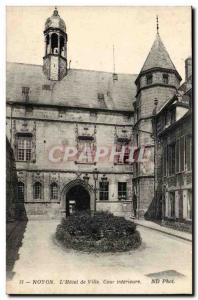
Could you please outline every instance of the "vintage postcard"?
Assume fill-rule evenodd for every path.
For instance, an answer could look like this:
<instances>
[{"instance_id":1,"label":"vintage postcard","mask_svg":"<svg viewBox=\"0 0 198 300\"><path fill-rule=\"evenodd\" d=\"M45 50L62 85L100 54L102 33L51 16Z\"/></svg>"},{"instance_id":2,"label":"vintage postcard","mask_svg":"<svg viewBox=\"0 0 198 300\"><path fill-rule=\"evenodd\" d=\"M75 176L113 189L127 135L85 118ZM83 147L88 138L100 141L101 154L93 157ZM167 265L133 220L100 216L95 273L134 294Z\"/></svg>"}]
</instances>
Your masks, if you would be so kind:
<instances>
[{"instance_id":1,"label":"vintage postcard","mask_svg":"<svg viewBox=\"0 0 198 300\"><path fill-rule=\"evenodd\" d=\"M20 6L6 6L6 13L6 180L6 214L7 252L6 256L7 274L6 286L7 294L49 294L108 295L193 294L192 252L192 226L193 222L192 151L193 146L192 123L192 8L188 6L147 7L129 6L118 7Z\"/></svg>"}]
</instances>

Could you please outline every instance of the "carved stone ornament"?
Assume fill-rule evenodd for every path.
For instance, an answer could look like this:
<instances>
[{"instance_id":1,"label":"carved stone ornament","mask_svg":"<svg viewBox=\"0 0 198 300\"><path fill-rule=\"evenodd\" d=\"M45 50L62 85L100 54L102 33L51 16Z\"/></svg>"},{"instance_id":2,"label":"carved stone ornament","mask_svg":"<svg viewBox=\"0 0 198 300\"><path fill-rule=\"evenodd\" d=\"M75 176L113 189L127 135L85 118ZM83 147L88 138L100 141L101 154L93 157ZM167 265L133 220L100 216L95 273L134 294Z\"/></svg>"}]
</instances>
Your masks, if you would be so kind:
<instances>
[{"instance_id":1,"label":"carved stone ornament","mask_svg":"<svg viewBox=\"0 0 198 300\"><path fill-rule=\"evenodd\" d=\"M36 182L40 182L42 185L44 182L44 174L38 171L33 173L32 174L32 183L34 184Z\"/></svg>"},{"instance_id":2,"label":"carved stone ornament","mask_svg":"<svg viewBox=\"0 0 198 300\"><path fill-rule=\"evenodd\" d=\"M132 137L132 129L127 128L124 126L119 127L115 126L115 142L118 143L123 144L127 143L127 144L131 141Z\"/></svg>"}]
</instances>

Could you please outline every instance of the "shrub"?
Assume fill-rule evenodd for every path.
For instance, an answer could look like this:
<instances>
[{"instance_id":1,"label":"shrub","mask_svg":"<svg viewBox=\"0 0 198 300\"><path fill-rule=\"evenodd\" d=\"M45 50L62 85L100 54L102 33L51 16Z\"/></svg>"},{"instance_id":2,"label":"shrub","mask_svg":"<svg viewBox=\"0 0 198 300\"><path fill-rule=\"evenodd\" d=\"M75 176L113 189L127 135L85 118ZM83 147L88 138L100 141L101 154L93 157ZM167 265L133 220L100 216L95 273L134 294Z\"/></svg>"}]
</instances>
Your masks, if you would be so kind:
<instances>
[{"instance_id":1,"label":"shrub","mask_svg":"<svg viewBox=\"0 0 198 300\"><path fill-rule=\"evenodd\" d=\"M62 219L61 224L57 226L56 233L56 238L63 245L67 248L72 248L77 250L93 252L109 252L126 251L138 248L141 243L141 238L139 233L136 229L136 225L132 222L127 220L122 217L117 217L110 213L104 212L96 212L94 216L91 216L89 212L81 212L68 217Z\"/></svg>"}]
</instances>

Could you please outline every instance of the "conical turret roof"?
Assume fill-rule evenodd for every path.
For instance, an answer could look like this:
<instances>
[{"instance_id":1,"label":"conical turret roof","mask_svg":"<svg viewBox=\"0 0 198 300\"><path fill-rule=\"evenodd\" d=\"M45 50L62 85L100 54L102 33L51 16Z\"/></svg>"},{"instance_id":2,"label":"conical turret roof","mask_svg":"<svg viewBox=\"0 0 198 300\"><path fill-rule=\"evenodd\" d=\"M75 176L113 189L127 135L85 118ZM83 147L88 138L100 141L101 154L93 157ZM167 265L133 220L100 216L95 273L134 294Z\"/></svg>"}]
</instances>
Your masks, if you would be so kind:
<instances>
[{"instance_id":1,"label":"conical turret roof","mask_svg":"<svg viewBox=\"0 0 198 300\"><path fill-rule=\"evenodd\" d=\"M179 75L168 53L161 39L159 34L157 33L155 40L148 55L144 64L142 68L140 73L147 71L154 68L160 68L172 70L176 72Z\"/></svg>"}]
</instances>

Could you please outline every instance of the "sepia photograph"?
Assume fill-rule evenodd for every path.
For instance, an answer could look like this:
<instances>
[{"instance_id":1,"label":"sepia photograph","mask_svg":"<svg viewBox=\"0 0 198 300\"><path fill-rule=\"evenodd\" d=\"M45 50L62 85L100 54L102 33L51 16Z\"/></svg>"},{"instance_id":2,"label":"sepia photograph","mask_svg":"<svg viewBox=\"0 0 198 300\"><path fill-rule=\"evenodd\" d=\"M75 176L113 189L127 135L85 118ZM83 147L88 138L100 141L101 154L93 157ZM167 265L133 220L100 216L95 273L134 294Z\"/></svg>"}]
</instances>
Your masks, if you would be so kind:
<instances>
[{"instance_id":1,"label":"sepia photograph","mask_svg":"<svg viewBox=\"0 0 198 300\"><path fill-rule=\"evenodd\" d=\"M6 13L6 208L6 294L12 295L193 295L193 191L192 180L193 154L192 45L192 7L188 6L6 6Z\"/></svg>"}]
</instances>

